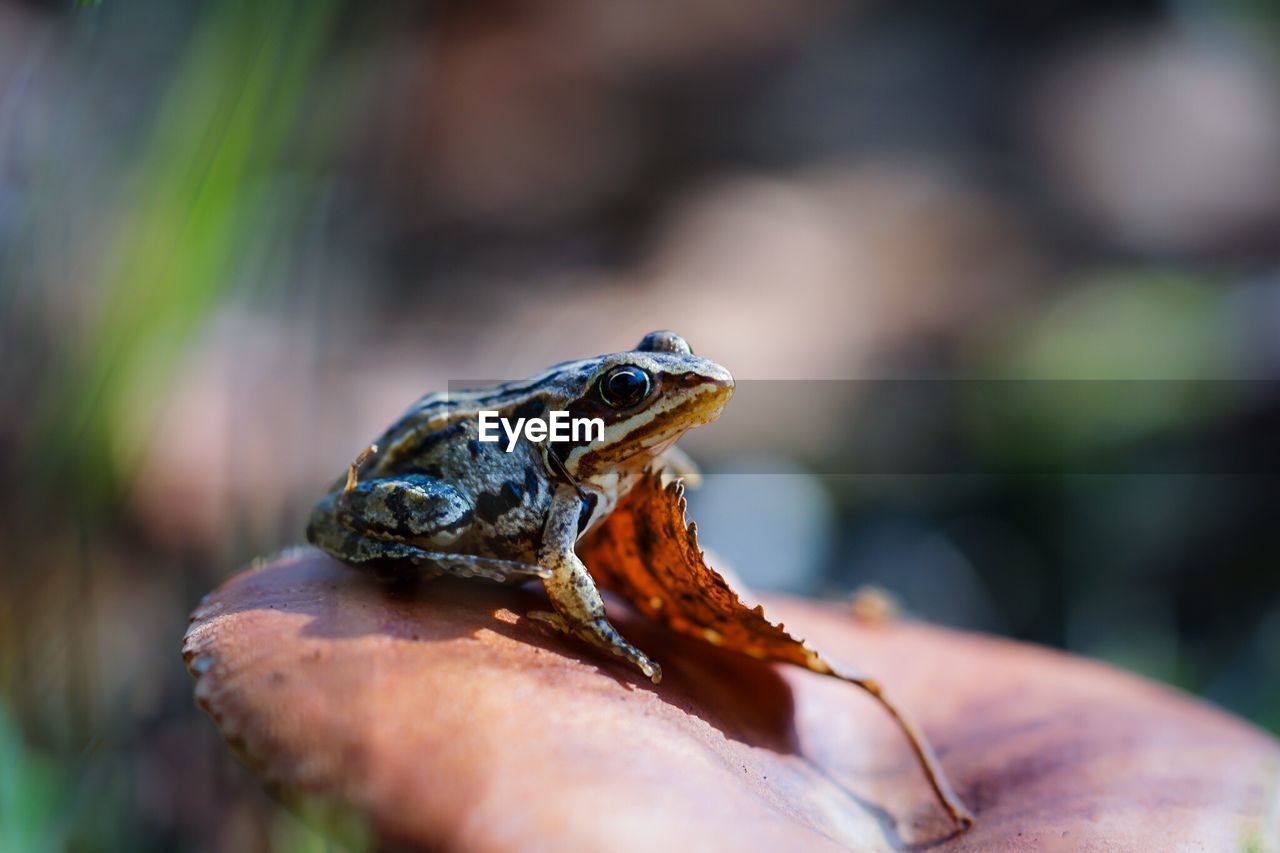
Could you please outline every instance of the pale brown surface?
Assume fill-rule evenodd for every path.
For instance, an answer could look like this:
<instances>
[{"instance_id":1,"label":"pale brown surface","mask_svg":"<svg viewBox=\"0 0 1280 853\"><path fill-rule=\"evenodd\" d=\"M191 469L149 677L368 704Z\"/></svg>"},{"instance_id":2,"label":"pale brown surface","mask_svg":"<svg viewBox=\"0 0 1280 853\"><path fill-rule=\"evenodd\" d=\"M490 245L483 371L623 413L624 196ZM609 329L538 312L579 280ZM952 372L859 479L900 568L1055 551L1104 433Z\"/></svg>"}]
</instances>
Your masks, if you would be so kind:
<instances>
[{"instance_id":1,"label":"pale brown surface","mask_svg":"<svg viewBox=\"0 0 1280 853\"><path fill-rule=\"evenodd\" d=\"M872 700L847 684L792 667L769 666L669 634L611 601L618 628L665 667L658 686L517 614L546 605L539 592L440 581L395 594L317 552L303 551L236 577L209 596L196 613L184 649L200 701L235 749L284 793L319 794L365 815L381 840L470 849L790 849L926 847L937 850L1272 850L1280 836L1280 744L1245 723L1181 695L1092 663L1038 648L915 624L863 627L833 608L782 598L766 599L768 612L820 648L881 678L929 733L960 794L977 813L978 827L956 838L901 735Z\"/></svg>"}]
</instances>

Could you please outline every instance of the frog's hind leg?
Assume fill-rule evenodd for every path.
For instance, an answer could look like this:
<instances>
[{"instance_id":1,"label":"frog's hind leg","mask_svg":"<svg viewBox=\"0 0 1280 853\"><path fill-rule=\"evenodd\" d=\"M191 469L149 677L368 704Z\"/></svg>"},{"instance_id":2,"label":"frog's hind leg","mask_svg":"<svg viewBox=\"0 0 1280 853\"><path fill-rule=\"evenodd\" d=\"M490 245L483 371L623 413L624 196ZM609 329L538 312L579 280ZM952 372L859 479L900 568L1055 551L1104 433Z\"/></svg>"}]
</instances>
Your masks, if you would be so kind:
<instances>
[{"instance_id":1,"label":"frog's hind leg","mask_svg":"<svg viewBox=\"0 0 1280 853\"><path fill-rule=\"evenodd\" d=\"M352 564L384 565L405 562L433 575L448 574L463 577L478 577L501 582L550 577L551 572L543 567L520 562L450 552L443 549L464 534L471 523L471 506L449 484L424 475L407 475L403 477L368 480L322 499L313 511L307 533L308 541L339 559ZM397 571L377 573L395 576Z\"/></svg>"},{"instance_id":2,"label":"frog's hind leg","mask_svg":"<svg viewBox=\"0 0 1280 853\"><path fill-rule=\"evenodd\" d=\"M453 486L439 479L423 474L407 474L399 476L354 482L350 476L346 488L323 499L312 514L312 528L329 524L370 534L377 538L395 539L430 548L449 545L466 533L472 522L473 515L471 503Z\"/></svg>"},{"instance_id":3,"label":"frog's hind leg","mask_svg":"<svg viewBox=\"0 0 1280 853\"><path fill-rule=\"evenodd\" d=\"M311 544L352 565L367 565L377 577L390 580L402 578L406 575L396 564L413 566L418 573L430 577L448 575L466 578L480 578L501 583L525 581L535 578L544 579L551 577L551 570L537 565L474 555L432 551L408 543L378 538L351 530L335 528L309 532Z\"/></svg>"}]
</instances>

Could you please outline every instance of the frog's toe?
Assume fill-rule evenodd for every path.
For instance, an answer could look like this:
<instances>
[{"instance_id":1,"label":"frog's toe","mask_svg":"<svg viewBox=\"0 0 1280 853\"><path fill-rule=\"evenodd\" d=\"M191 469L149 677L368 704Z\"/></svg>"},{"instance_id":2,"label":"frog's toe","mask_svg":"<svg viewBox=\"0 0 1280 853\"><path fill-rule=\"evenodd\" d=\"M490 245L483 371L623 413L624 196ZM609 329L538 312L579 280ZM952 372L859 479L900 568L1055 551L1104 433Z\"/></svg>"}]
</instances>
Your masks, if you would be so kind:
<instances>
[{"instance_id":1,"label":"frog's toe","mask_svg":"<svg viewBox=\"0 0 1280 853\"><path fill-rule=\"evenodd\" d=\"M654 685L661 683L662 677L662 670L660 665L650 659L642 653L634 650L636 657L628 655L628 659L645 675L650 679Z\"/></svg>"},{"instance_id":2,"label":"frog's toe","mask_svg":"<svg viewBox=\"0 0 1280 853\"><path fill-rule=\"evenodd\" d=\"M655 684L661 683L662 671L660 666L641 651L624 640L614 632L616 639L608 643L607 648L614 654L627 660Z\"/></svg>"},{"instance_id":3,"label":"frog's toe","mask_svg":"<svg viewBox=\"0 0 1280 853\"><path fill-rule=\"evenodd\" d=\"M642 652L623 639L608 621L602 618L592 620L578 625L572 624L560 614L547 611L532 611L527 614L528 618L542 623L562 633L577 637L627 660L655 684L660 683L662 676L661 667Z\"/></svg>"},{"instance_id":4,"label":"frog's toe","mask_svg":"<svg viewBox=\"0 0 1280 853\"><path fill-rule=\"evenodd\" d=\"M525 615L530 619L544 624L561 633L569 634L573 633L565 619L556 613L548 611L530 611Z\"/></svg>"}]
</instances>

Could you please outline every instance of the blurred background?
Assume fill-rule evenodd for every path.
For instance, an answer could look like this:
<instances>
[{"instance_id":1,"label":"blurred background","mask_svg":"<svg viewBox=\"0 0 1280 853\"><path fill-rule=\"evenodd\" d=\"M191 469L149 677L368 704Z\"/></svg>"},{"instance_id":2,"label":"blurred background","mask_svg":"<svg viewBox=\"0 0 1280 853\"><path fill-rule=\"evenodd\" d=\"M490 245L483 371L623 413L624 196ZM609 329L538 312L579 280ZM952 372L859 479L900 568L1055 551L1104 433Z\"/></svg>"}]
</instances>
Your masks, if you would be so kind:
<instances>
[{"instance_id":1,"label":"blurred background","mask_svg":"<svg viewBox=\"0 0 1280 853\"><path fill-rule=\"evenodd\" d=\"M324 843L272 803L195 707L178 651L187 616L201 596L251 560L300 541L307 508L359 450L421 393L474 377L520 378L561 359L629 348L649 329L674 328L741 379L725 418L686 443L711 474L691 506L708 544L756 587L845 600L867 583L889 590L909 616L1026 639L1097 657L1196 693L1280 732L1280 7L1266 0L984 3L775 0L455 2L0 0L0 472L0 850L314 849Z\"/></svg>"}]
</instances>

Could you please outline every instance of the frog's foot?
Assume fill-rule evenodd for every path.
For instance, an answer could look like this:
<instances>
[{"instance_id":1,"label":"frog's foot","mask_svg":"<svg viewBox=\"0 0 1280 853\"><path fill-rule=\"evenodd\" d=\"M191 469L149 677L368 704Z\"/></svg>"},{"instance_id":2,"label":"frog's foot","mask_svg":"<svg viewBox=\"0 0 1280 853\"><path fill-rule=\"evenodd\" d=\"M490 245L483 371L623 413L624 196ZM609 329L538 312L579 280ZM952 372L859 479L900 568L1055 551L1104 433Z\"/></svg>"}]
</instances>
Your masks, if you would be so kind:
<instances>
[{"instance_id":1,"label":"frog's foot","mask_svg":"<svg viewBox=\"0 0 1280 853\"><path fill-rule=\"evenodd\" d=\"M528 618L541 622L562 633L574 636L625 659L631 663L655 684L660 683L662 675L660 666L625 640L609 622L601 616L578 624L572 624L560 614L547 611L532 611L527 614Z\"/></svg>"}]
</instances>

